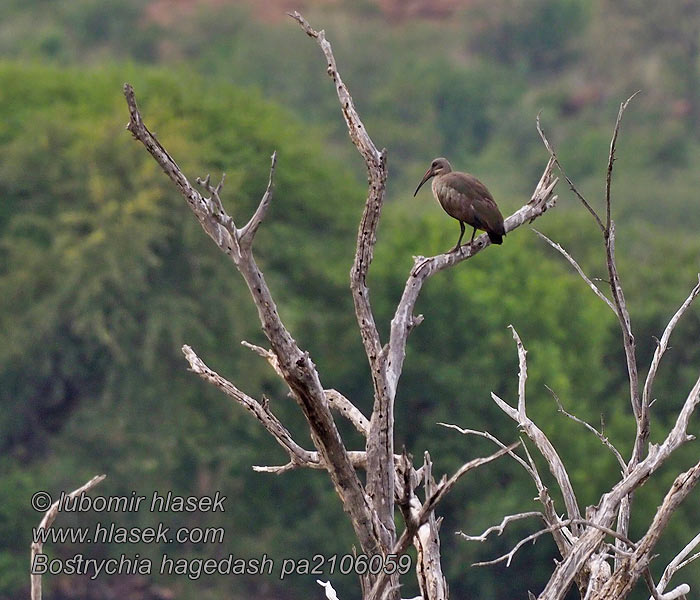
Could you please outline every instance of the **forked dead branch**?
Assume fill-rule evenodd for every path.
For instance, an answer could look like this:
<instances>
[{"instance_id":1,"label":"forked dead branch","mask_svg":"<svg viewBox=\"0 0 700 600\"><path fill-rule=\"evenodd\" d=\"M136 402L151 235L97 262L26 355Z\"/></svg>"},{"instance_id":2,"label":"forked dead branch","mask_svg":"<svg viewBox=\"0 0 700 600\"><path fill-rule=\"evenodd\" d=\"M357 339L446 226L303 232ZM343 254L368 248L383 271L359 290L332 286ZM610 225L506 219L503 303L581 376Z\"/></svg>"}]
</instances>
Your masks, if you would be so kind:
<instances>
[{"instance_id":1,"label":"forked dead branch","mask_svg":"<svg viewBox=\"0 0 700 600\"><path fill-rule=\"evenodd\" d=\"M634 336L615 256L615 229L611 207L611 187L616 148L622 117L633 95L620 106L611 141L605 184L605 222L564 172L553 148L538 122L538 130L553 160L561 170L572 190L592 216L602 233L609 281L609 298L585 273L574 258L561 246L540 233L535 232L566 259L596 295L611 308L620 325L629 381L630 398L635 427L633 451L628 460L593 426L566 412L557 400L561 412L583 424L613 452L622 468L621 478L595 505L587 507L583 520L565 465L543 431L526 414L526 388L527 370L526 351L517 333L513 328L519 360L519 380L517 410L493 393L493 400L528 436L546 461L563 496L568 518L563 521L554 510L551 497L540 481L534 463L531 459L529 472L534 480L545 511L505 516L500 525L488 528L483 534L474 536L464 535L467 539L482 541L492 532L500 533L511 522L532 516L543 517L546 527L522 540L506 555L480 564L508 561L524 544L546 533L552 533L562 557L538 600L561 600L575 582L583 598L593 600L617 600L626 597L641 577L645 581L652 598L666 600L681 597L690 590L686 583L664 594L670 578L685 558L700 542L698 536L669 564L659 585L655 584L649 568L655 547L671 516L700 479L700 462L677 477L641 539L635 542L628 538L628 528L635 491L662 465L677 448L694 438L687 432L689 420L700 401L700 377L689 392L674 425L661 444L647 444L650 428L649 411L654 380L674 328L700 293L700 280L670 320L658 342L641 394Z\"/></svg>"},{"instance_id":2,"label":"forked dead branch","mask_svg":"<svg viewBox=\"0 0 700 600\"><path fill-rule=\"evenodd\" d=\"M417 548L416 576L422 600L445 600L449 595L440 560L439 520L434 513L440 501L462 477L478 467L507 454L517 461L534 481L543 510L509 516L490 531L502 531L509 522L535 515L546 523L542 533L552 533L562 557L540 599L563 598L574 581L586 598L614 598L607 589L627 590L646 569L657 538L654 534L633 544L626 536L625 512L621 508L634 490L663 463L672 451L687 440L687 422L697 403L700 380L691 393L675 426L663 444L650 449L646 456L638 449L648 437L648 407L654 376L673 328L700 290L696 288L662 336L650 377L640 398L634 351L634 339L615 262L614 228L609 209L609 192L615 143L624 106L620 111L611 150L605 223L580 195L603 231L613 298L609 300L563 250L592 289L612 308L622 325L638 439L632 459L626 462L622 480L593 508L581 511L564 464L552 444L526 413L526 386L527 368L525 347L513 328L520 364L519 391L516 408L494 395L493 400L518 424L545 458L565 499L566 518L561 518L527 448L523 446L524 457L515 452L517 444L505 445L487 432L460 431L489 438L500 448L491 455L468 462L451 477L435 482L428 453L417 469L409 452L394 452L394 404L410 332L424 320L413 312L423 285L430 277L476 255L490 244L486 233L453 253L415 258L390 325L388 340L382 340L375 320L367 277L373 258L387 181L386 151L377 148L363 124L339 72L330 43L297 12L290 15L321 48L351 140L364 161L368 175L367 197L358 230L355 256L350 275L350 287L358 326L371 373L374 397L372 413L368 418L339 390L326 389L310 355L300 348L280 318L271 292L253 255L254 240L273 199L276 154L272 156L269 180L258 207L246 225L239 227L222 202L223 180L214 187L209 176L197 182L205 192L197 190L145 124L137 106L133 88L127 84L124 90L130 114L129 131L140 141L182 193L206 233L233 262L247 284L270 348L244 344L263 358L284 381L308 422L314 449L304 449L272 411L266 398L258 401L209 368L188 345L182 348L192 371L221 390L252 414L290 456L286 465L254 467L259 471L281 473L303 467L326 470L352 523L363 554L387 556L405 551L411 543ZM554 166L559 162L542 132L550 157L529 201L505 220L506 233L538 218L556 204ZM399 599L400 580L395 574L365 575L361 579L363 599ZM693 469L678 480L654 521L659 529L698 479ZM366 441L363 449L348 450L336 426L333 411L348 419ZM609 549L626 571L610 569L605 557ZM401 533L395 526L396 506L405 521ZM610 537L623 546L616 549L605 541ZM357 469L366 470L366 484L358 477ZM471 538L485 540L489 531ZM328 590L333 590L329 582L318 582Z\"/></svg>"}]
</instances>

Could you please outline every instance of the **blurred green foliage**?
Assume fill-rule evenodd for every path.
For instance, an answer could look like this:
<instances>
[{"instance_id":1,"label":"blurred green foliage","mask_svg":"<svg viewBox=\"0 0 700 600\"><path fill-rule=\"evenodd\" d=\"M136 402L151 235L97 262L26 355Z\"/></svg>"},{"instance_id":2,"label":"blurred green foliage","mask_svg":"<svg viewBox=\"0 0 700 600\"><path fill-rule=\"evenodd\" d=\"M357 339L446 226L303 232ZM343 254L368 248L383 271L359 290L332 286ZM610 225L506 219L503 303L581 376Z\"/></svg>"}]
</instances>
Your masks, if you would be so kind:
<instances>
[{"instance_id":1,"label":"blurred green foliage","mask_svg":"<svg viewBox=\"0 0 700 600\"><path fill-rule=\"evenodd\" d=\"M260 556L309 558L316 553L346 555L353 545L352 532L323 473L295 471L279 477L252 473L251 464L279 464L286 458L252 418L186 371L180 347L187 342L215 369L255 397L269 396L272 408L304 445L311 447L304 421L267 364L237 344L242 339L265 345L253 306L233 266L213 247L170 182L123 128L128 116L120 90L124 80L133 83L145 118L189 178L227 173L223 202L238 221L248 219L265 187L272 150L278 150L275 197L255 249L288 327L317 364L325 385L341 389L368 415L372 392L347 288L355 234L364 199L362 162L350 144L318 48L289 23L261 23L238 6L202 7L168 24L152 17L152 4L137 1L5 2L0 32L0 206L0 599L26 594L29 530L39 522L28 501L34 490L70 490L100 471L110 475L96 494L225 493L229 498L224 515L168 515L168 525L226 527L223 546L90 547L91 558L137 552L144 556ZM456 167L479 174L507 214L526 201L547 159L533 125L538 110L566 168L593 205L600 208L609 137L619 101L643 86L626 116L619 144L613 192L620 262L642 366L652 358L654 340L694 283L700 260L696 104L698 17L687 2L661 13L606 1L479 2L445 20L391 22L370 2L318 8L305 16L327 32L346 82L377 144L389 147L390 182L370 284L379 326L385 334L414 256L451 248L458 228L425 193L410 197L432 156L447 155ZM491 390L513 403L517 392L517 357L508 324L515 326L529 351L529 411L562 453L583 506L594 502L617 477L617 463L595 438L558 413L545 384L555 391L567 409L596 424L603 418L606 432L626 455L633 430L628 406L625 369L615 318L560 258L523 227L498 247L428 281L417 308L427 319L411 336L397 400L396 441L419 458L429 450L441 474L494 449L485 442L442 429L438 421L490 431L509 442L519 434L489 399ZM453 597L510 598L542 587L556 550L546 541L518 555L509 569L469 569L468 564L504 553L535 524L523 523L487 545L468 544L451 535L452 531L480 532L505 514L535 508L531 483L517 465L502 461L465 480L441 507L443 559ZM652 441L660 440L696 376L700 358L700 316L695 308L678 328L655 390ZM320 592L312 576L293 578L154 578L178 597L307 597ZM566 247L594 278L607 276L598 231L562 184L560 203L535 226ZM676 473L697 458L690 445L664 471L638 491L632 538L641 532ZM661 542L654 575L700 525L691 507L683 506ZM153 526L154 516L144 511L120 516L118 525ZM349 576L332 581L342 598L357 597L356 581ZM48 551L66 557L85 549L66 545ZM62 524L84 524L90 516L61 515ZM362 443L344 422L340 424L354 449ZM700 585L697 573L683 574L691 585ZM60 577L45 580L59 595ZM409 576L405 595L418 592Z\"/></svg>"}]
</instances>

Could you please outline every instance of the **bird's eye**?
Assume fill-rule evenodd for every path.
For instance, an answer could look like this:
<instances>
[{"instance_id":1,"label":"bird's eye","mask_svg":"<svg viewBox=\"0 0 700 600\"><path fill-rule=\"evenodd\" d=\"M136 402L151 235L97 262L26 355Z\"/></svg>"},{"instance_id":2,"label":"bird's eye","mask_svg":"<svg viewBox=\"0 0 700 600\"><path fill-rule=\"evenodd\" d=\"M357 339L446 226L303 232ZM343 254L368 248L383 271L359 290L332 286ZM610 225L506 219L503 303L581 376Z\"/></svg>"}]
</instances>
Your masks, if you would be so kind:
<instances>
[{"instance_id":1,"label":"bird's eye","mask_svg":"<svg viewBox=\"0 0 700 600\"><path fill-rule=\"evenodd\" d=\"M438 164L437 161L433 161L433 164L432 162L431 167L437 167Z\"/></svg>"}]
</instances>

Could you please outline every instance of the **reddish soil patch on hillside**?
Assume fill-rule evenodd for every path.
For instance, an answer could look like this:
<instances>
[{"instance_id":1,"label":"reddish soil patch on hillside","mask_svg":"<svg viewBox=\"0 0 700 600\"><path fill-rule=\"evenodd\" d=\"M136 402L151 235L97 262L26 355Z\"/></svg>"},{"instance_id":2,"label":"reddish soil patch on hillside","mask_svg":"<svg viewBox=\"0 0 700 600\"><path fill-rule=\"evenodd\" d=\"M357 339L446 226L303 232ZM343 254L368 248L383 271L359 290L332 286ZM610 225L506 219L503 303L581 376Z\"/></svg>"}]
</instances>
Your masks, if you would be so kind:
<instances>
[{"instance_id":1,"label":"reddish soil patch on hillside","mask_svg":"<svg viewBox=\"0 0 700 600\"><path fill-rule=\"evenodd\" d=\"M167 27L182 19L190 18L199 8L208 7L212 8L235 5L245 5L253 16L264 22L276 22L285 18L286 13L296 10L301 12L310 7L329 5L339 6L346 5L351 12L354 0L151 0L146 9L146 16L154 22ZM389 21L401 21L414 18L433 19L441 19L448 18L457 11L466 8L471 2L467 0L370 0Z\"/></svg>"},{"instance_id":2,"label":"reddish soil patch on hillside","mask_svg":"<svg viewBox=\"0 0 700 600\"><path fill-rule=\"evenodd\" d=\"M178 21L192 16L198 9L240 5L246 7L254 17L264 22L275 22L286 18L286 13L296 10L302 12L311 5L338 4L340 0L192 0L151 0L145 11L148 18L154 22L166 27L172 25Z\"/></svg>"}]
</instances>

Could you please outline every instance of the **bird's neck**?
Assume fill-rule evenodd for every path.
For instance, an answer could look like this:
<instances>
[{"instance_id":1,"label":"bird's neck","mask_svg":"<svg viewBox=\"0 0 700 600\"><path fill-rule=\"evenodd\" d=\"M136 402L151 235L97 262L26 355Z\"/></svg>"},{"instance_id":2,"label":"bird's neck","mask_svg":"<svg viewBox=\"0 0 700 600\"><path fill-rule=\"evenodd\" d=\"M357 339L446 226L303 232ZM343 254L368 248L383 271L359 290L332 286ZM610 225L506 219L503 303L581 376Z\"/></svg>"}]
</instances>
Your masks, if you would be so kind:
<instances>
[{"instance_id":1,"label":"bird's neck","mask_svg":"<svg viewBox=\"0 0 700 600\"><path fill-rule=\"evenodd\" d=\"M438 193L440 188L442 187L441 183L442 185L441 179L442 175L436 175L432 180L431 185L431 189L434 197L437 199L439 195Z\"/></svg>"}]
</instances>

